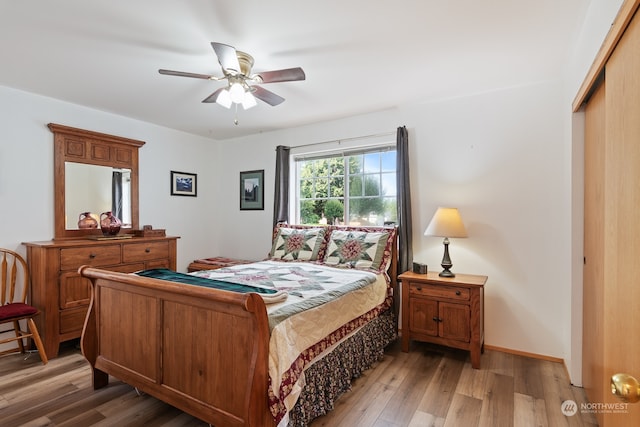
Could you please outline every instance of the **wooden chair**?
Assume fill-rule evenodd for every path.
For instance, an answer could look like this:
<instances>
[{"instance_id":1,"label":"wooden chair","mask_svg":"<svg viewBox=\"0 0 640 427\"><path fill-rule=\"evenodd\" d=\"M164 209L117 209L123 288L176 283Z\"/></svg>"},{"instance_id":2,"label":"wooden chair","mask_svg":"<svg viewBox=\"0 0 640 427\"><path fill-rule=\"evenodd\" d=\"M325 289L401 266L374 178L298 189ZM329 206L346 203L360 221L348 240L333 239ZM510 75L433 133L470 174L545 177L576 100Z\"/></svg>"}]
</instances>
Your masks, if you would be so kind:
<instances>
[{"instance_id":1,"label":"wooden chair","mask_svg":"<svg viewBox=\"0 0 640 427\"><path fill-rule=\"evenodd\" d=\"M0 355L15 352L25 353L25 345L22 341L26 338L32 338L39 352L43 365L48 362L44 347L33 318L40 313L36 308L26 303L29 289L29 272L26 261L17 253L7 249L0 248L0 328L11 325L9 329L0 329L0 344L17 341L17 347L2 351ZM21 330L19 320L26 320L28 331ZM1 338L12 331L16 335L6 338Z\"/></svg>"}]
</instances>

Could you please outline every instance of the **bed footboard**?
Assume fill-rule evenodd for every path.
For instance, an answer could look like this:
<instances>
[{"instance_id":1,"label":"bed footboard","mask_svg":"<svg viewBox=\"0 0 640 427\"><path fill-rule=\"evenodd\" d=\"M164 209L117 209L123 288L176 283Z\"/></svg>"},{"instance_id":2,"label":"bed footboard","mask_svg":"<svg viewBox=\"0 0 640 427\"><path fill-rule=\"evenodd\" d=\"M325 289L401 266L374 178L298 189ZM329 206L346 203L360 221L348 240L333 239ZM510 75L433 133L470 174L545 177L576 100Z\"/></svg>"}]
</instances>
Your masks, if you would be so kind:
<instances>
[{"instance_id":1,"label":"bed footboard","mask_svg":"<svg viewBox=\"0 0 640 427\"><path fill-rule=\"evenodd\" d=\"M269 337L268 320L264 303L258 294L240 294L114 272L84 266L79 269L81 275L90 279L93 287L92 298L83 331L81 345L83 353L92 366L94 389L106 386L110 375L215 426L274 426L274 421L268 409L268 351Z\"/></svg>"}]
</instances>

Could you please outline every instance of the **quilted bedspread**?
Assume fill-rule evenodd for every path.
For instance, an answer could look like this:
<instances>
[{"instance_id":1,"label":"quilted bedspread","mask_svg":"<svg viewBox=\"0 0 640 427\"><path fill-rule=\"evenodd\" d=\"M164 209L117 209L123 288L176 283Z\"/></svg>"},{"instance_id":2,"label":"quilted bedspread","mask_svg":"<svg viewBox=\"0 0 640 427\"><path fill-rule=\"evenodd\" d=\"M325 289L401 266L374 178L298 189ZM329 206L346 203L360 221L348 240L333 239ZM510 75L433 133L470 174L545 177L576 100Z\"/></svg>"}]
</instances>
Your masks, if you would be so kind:
<instances>
[{"instance_id":1,"label":"quilted bedspread","mask_svg":"<svg viewBox=\"0 0 640 427\"><path fill-rule=\"evenodd\" d=\"M196 276L246 285L272 289L287 292L287 298L283 301L267 305L271 334L269 347L270 409L279 425L286 425L288 412L294 405L304 385L304 369L325 353L376 315L388 304L388 286L384 275L361 270L338 268L306 262L261 261L256 263L233 266L216 270L207 270L190 273Z\"/></svg>"}]
</instances>

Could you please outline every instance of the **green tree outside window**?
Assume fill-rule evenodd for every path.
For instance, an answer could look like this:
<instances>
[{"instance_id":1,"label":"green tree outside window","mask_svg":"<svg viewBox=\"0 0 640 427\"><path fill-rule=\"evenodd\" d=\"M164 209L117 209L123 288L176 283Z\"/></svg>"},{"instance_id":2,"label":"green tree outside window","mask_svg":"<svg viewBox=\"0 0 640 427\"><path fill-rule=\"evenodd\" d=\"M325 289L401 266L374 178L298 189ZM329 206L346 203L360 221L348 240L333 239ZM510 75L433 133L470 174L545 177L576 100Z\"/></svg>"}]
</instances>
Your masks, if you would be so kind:
<instances>
[{"instance_id":1,"label":"green tree outside window","mask_svg":"<svg viewBox=\"0 0 640 427\"><path fill-rule=\"evenodd\" d=\"M382 225L386 222L395 222L397 217L395 162L396 150L386 149L350 155L338 155L322 158L296 160L298 182L296 190L299 218L299 223L310 224L319 224Z\"/></svg>"}]
</instances>

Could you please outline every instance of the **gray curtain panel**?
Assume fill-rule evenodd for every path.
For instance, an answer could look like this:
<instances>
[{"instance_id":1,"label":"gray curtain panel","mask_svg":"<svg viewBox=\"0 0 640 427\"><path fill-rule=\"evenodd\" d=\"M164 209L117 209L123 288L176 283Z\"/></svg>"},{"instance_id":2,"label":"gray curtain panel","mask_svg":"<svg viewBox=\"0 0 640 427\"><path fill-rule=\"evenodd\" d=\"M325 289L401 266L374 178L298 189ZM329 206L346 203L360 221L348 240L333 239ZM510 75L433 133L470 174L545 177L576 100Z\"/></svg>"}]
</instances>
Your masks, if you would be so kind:
<instances>
[{"instance_id":1,"label":"gray curtain panel","mask_svg":"<svg viewBox=\"0 0 640 427\"><path fill-rule=\"evenodd\" d=\"M112 174L112 205L111 209L113 215L123 221L123 197L122 182L123 178L121 172L114 171Z\"/></svg>"},{"instance_id":2,"label":"gray curtain panel","mask_svg":"<svg viewBox=\"0 0 640 427\"><path fill-rule=\"evenodd\" d=\"M281 145L276 147L276 162L275 177L274 200L273 226L280 222L289 222L289 163L290 147Z\"/></svg>"},{"instance_id":3,"label":"gray curtain panel","mask_svg":"<svg viewBox=\"0 0 640 427\"><path fill-rule=\"evenodd\" d=\"M399 255L398 272L399 274L412 269L413 258L412 245L412 226L411 203L408 144L408 133L406 127L402 126L397 128L397 204Z\"/></svg>"}]
</instances>

